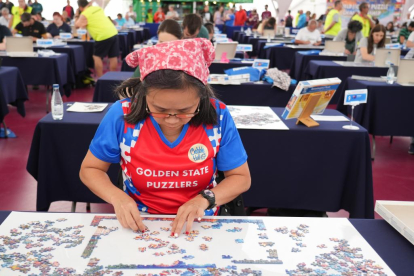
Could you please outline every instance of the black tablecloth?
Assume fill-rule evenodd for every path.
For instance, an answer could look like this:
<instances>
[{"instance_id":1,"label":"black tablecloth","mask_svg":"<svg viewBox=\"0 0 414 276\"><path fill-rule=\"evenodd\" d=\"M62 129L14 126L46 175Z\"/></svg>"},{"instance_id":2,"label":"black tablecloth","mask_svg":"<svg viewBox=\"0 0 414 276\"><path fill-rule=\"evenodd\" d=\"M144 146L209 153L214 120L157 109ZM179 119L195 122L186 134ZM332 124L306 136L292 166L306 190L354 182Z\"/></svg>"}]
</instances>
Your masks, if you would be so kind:
<instances>
[{"instance_id":1,"label":"black tablecloth","mask_svg":"<svg viewBox=\"0 0 414 276\"><path fill-rule=\"evenodd\" d=\"M356 229L397 276L412 276L412 272L414 271L414 249L413 245L384 220L351 219L349 220ZM7 218L11 211L0 211L0 225Z\"/></svg>"},{"instance_id":2,"label":"black tablecloth","mask_svg":"<svg viewBox=\"0 0 414 276\"><path fill-rule=\"evenodd\" d=\"M124 33L118 33L119 45L120 50L121 54L121 58L123 59L129 54L131 49L129 48L128 43L128 34Z\"/></svg>"},{"instance_id":3,"label":"black tablecloth","mask_svg":"<svg viewBox=\"0 0 414 276\"><path fill-rule=\"evenodd\" d=\"M85 71L86 67L85 53L84 52L83 47L82 47L78 45L66 45L64 46L58 46L48 47L48 49L52 50L57 53L64 53L68 55L69 56L69 60L71 65L74 70L74 74L76 75L80 73L81 72ZM35 47L35 51L36 51L43 48L37 47Z\"/></svg>"},{"instance_id":4,"label":"black tablecloth","mask_svg":"<svg viewBox=\"0 0 414 276\"><path fill-rule=\"evenodd\" d=\"M303 80L307 80L306 79L304 72L305 69L308 65L311 60L328 60L332 61L335 60L342 61L346 61L348 57L344 56L333 56L313 55L306 55L299 52L296 52L290 69L290 77L299 81Z\"/></svg>"},{"instance_id":5,"label":"black tablecloth","mask_svg":"<svg viewBox=\"0 0 414 276\"><path fill-rule=\"evenodd\" d=\"M248 39L247 44L251 44L253 47L253 51L249 53L249 56L258 56L258 52L259 48L258 49L259 43L259 41L268 41L265 39L259 38L255 38L251 36Z\"/></svg>"},{"instance_id":6,"label":"black tablecloth","mask_svg":"<svg viewBox=\"0 0 414 276\"><path fill-rule=\"evenodd\" d=\"M24 103L28 98L26 88L21 75L17 67L8 67L2 66L0 69L0 122L2 122L5 116L9 113L8 104L10 104L17 107L17 110L20 115L24 117L25 115L25 110Z\"/></svg>"},{"instance_id":7,"label":"black tablecloth","mask_svg":"<svg viewBox=\"0 0 414 276\"><path fill-rule=\"evenodd\" d=\"M276 67L280 70L287 70L291 68L294 58L294 54L298 51L302 51L315 50L315 48L309 47L310 48L304 47L306 46L302 47L295 48L283 46L278 46L280 47L273 47L266 49L265 48L262 52L262 56L264 51L264 57L262 58L270 59L270 68Z\"/></svg>"},{"instance_id":8,"label":"black tablecloth","mask_svg":"<svg viewBox=\"0 0 414 276\"><path fill-rule=\"evenodd\" d=\"M67 54L62 54L49 57L42 57L14 58L3 56L3 66L13 66L18 68L26 85L47 85L51 86L54 84L59 84L60 90L65 93L66 96L70 96L71 92L71 85L75 83L75 77Z\"/></svg>"},{"instance_id":9,"label":"black tablecloth","mask_svg":"<svg viewBox=\"0 0 414 276\"><path fill-rule=\"evenodd\" d=\"M288 91L285 91L276 87L272 88L270 84L266 83L262 84L249 83L245 83L240 85L211 85L218 98L227 104L232 105L241 105L264 106L285 107L287 104L296 86L291 85Z\"/></svg>"},{"instance_id":10,"label":"black tablecloth","mask_svg":"<svg viewBox=\"0 0 414 276\"><path fill-rule=\"evenodd\" d=\"M78 45L83 46L84 50L84 54L86 62L87 67L90 68L94 68L93 51L95 42L93 40L89 41L85 41L79 40L75 39L77 40L70 40L66 43L73 45Z\"/></svg>"},{"instance_id":11,"label":"black tablecloth","mask_svg":"<svg viewBox=\"0 0 414 276\"><path fill-rule=\"evenodd\" d=\"M372 175L369 138L366 130L362 128L357 131L346 131L342 127L346 122L323 122L316 128L295 125L295 120L287 120L289 131L253 130L239 130L240 135L246 149L252 178L252 187L244 196L246 206L319 210L320 211L336 211L343 209L349 211L352 218L373 218L373 204ZM29 156L27 168L29 172L38 182L37 210L46 210L51 202L61 200L88 202L101 202L80 181L78 175L80 166L97 127L108 108L102 113L91 114L66 112L62 121L53 121L50 113L41 119L36 128ZM341 114L334 110L326 110L327 115ZM108 173L112 179L116 178L116 165L115 170ZM275 108L276 113L280 116L283 108Z\"/></svg>"},{"instance_id":12,"label":"black tablecloth","mask_svg":"<svg viewBox=\"0 0 414 276\"><path fill-rule=\"evenodd\" d=\"M118 85L123 81L133 76L133 72L108 72L97 80L94 92L93 102L114 102L118 100L114 93L114 88Z\"/></svg>"},{"instance_id":13,"label":"black tablecloth","mask_svg":"<svg viewBox=\"0 0 414 276\"><path fill-rule=\"evenodd\" d=\"M351 66L343 66L331 61L311 60L308 65L305 69L304 74L304 79L318 79L338 77L342 82L336 91L342 91L345 82L347 78L353 75L370 76L377 77L386 75L388 68L384 67L373 67ZM338 103L340 93L336 93L331 101L331 104L335 104Z\"/></svg>"},{"instance_id":14,"label":"black tablecloth","mask_svg":"<svg viewBox=\"0 0 414 276\"><path fill-rule=\"evenodd\" d=\"M238 67L250 66L253 64L251 63L243 63L240 61L231 61L228 63L224 63L214 62L210 65L209 69L211 74L224 74L224 70L225 70ZM126 63L125 58L122 63L121 70L121 71L130 72L134 72L136 68L132 68Z\"/></svg>"},{"instance_id":15,"label":"black tablecloth","mask_svg":"<svg viewBox=\"0 0 414 276\"><path fill-rule=\"evenodd\" d=\"M99 123L110 107L108 107L101 113L83 113L67 112L65 104L63 121L54 121L50 113L40 120L37 125L34 134L27 164L27 170L38 182L37 191L36 210L41 211L47 210L52 202L57 201L74 201L81 202L102 203L103 201L92 193L80 180L79 175L80 166L88 150L91 141L95 133ZM108 175L115 184L119 165L111 165Z\"/></svg>"},{"instance_id":16,"label":"black tablecloth","mask_svg":"<svg viewBox=\"0 0 414 276\"><path fill-rule=\"evenodd\" d=\"M351 109L347 110L347 107L343 105L345 90L360 89L368 89L368 97L367 104L362 104L354 108L354 120L366 128L370 134L386 136L414 136L414 125L413 121L414 115L414 111L412 104L414 101L414 87L406 86L402 86L396 83L391 85L386 83L355 80L349 77L345 83L344 88L340 92L340 99L337 109L344 113L351 114Z\"/></svg>"}]
</instances>

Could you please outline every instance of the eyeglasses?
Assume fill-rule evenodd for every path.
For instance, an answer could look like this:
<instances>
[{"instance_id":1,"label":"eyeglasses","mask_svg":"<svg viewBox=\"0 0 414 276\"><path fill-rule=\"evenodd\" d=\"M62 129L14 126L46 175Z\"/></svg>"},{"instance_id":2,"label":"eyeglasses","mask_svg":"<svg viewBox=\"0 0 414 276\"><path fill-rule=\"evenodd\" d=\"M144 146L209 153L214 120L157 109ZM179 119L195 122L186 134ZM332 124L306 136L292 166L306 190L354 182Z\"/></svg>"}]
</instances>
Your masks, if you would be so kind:
<instances>
[{"instance_id":1,"label":"eyeglasses","mask_svg":"<svg viewBox=\"0 0 414 276\"><path fill-rule=\"evenodd\" d=\"M147 113L151 115L155 118L166 118L173 117L175 116L176 118L183 119L193 118L195 116L199 113L199 105L197 108L196 112L192 113L171 114L167 113L155 113L150 111L147 104L146 109Z\"/></svg>"}]
</instances>

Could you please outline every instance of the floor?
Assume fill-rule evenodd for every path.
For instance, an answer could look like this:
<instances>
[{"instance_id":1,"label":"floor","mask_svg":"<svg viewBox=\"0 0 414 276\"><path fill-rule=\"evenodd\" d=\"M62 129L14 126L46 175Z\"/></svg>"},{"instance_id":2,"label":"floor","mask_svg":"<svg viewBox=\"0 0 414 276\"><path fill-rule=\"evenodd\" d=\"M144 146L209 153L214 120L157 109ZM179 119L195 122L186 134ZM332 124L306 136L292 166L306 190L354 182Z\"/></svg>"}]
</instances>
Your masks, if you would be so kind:
<instances>
[{"instance_id":1,"label":"floor","mask_svg":"<svg viewBox=\"0 0 414 276\"><path fill-rule=\"evenodd\" d=\"M34 211L36 198L36 181L26 170L26 164L34 130L38 121L45 115L46 88L41 86L39 90L33 90L29 86L29 96L30 100L25 103L26 117L22 119L14 107L10 107L10 112L5 119L7 125L16 134L18 138L0 139L0 210ZM374 185L374 200L391 200L414 201L414 156L407 153L410 140L406 137L395 137L391 145L389 137L376 137L377 147L376 159L372 162ZM69 98L64 97L63 101L92 101L93 88L75 89ZM54 202L49 211L58 212L70 212L71 202ZM113 212L112 206L108 204L92 204L91 212ZM328 213L332 217L347 217L348 213L342 210L336 213ZM78 203L76 212L86 212L86 204ZM261 209L254 212L253 215L265 215L266 209Z\"/></svg>"}]
</instances>

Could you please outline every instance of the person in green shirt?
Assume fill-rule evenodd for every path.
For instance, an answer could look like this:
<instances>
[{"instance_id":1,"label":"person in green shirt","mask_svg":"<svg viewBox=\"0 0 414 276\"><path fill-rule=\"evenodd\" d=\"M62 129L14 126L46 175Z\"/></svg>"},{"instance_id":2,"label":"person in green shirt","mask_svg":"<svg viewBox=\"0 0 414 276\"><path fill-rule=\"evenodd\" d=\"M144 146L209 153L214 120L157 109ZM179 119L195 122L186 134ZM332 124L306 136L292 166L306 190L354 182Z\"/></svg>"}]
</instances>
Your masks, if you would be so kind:
<instances>
[{"instance_id":1,"label":"person in green shirt","mask_svg":"<svg viewBox=\"0 0 414 276\"><path fill-rule=\"evenodd\" d=\"M407 25L407 27L401 29L398 38L399 36L399 42L400 44L404 44L409 37L411 33L414 29L414 21L411 22L411 23Z\"/></svg>"},{"instance_id":2,"label":"person in green shirt","mask_svg":"<svg viewBox=\"0 0 414 276\"><path fill-rule=\"evenodd\" d=\"M158 43L162 43L170 41L178 40L182 39L183 36L181 27L178 22L172 19L165 19L160 25L157 32L158 36ZM140 78L140 70L138 65L132 77L136 77Z\"/></svg>"},{"instance_id":3,"label":"person in green shirt","mask_svg":"<svg viewBox=\"0 0 414 276\"><path fill-rule=\"evenodd\" d=\"M37 2L39 1L35 0L33 4L31 5L32 9L32 14L35 15L36 15L43 12L43 9L42 4L41 4Z\"/></svg>"},{"instance_id":4,"label":"person in green shirt","mask_svg":"<svg viewBox=\"0 0 414 276\"><path fill-rule=\"evenodd\" d=\"M189 14L184 17L184 19L182 25L184 38L186 39L193 38L203 38L210 39L209 37L209 33L207 29L207 28L202 25L202 18L197 14Z\"/></svg>"},{"instance_id":5,"label":"person in green shirt","mask_svg":"<svg viewBox=\"0 0 414 276\"><path fill-rule=\"evenodd\" d=\"M359 5L359 7L360 13L354 15L351 19L352 20L356 20L360 22L361 22L362 26L363 26L362 33L365 37L369 37L371 30L375 27L375 23L374 21L370 15L368 15L369 9L369 4L365 2L364 2Z\"/></svg>"},{"instance_id":6,"label":"person in green shirt","mask_svg":"<svg viewBox=\"0 0 414 276\"><path fill-rule=\"evenodd\" d=\"M150 9L148 9L146 17L146 23L154 23L154 20L153 11L151 7Z\"/></svg>"}]
</instances>

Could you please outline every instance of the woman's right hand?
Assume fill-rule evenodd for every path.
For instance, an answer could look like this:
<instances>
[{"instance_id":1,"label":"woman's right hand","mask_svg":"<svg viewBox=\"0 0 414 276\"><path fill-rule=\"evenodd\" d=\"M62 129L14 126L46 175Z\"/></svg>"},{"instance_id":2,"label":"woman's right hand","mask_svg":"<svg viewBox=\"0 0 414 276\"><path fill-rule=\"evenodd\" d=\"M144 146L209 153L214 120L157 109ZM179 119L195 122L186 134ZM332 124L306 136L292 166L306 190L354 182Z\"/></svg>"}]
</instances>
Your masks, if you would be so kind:
<instances>
[{"instance_id":1,"label":"woman's right hand","mask_svg":"<svg viewBox=\"0 0 414 276\"><path fill-rule=\"evenodd\" d=\"M146 227L143 223L136 203L133 199L123 192L119 191L121 192L113 195L111 199L111 204L113 205L118 220L124 228L129 228L134 231L138 231L145 232Z\"/></svg>"}]
</instances>

